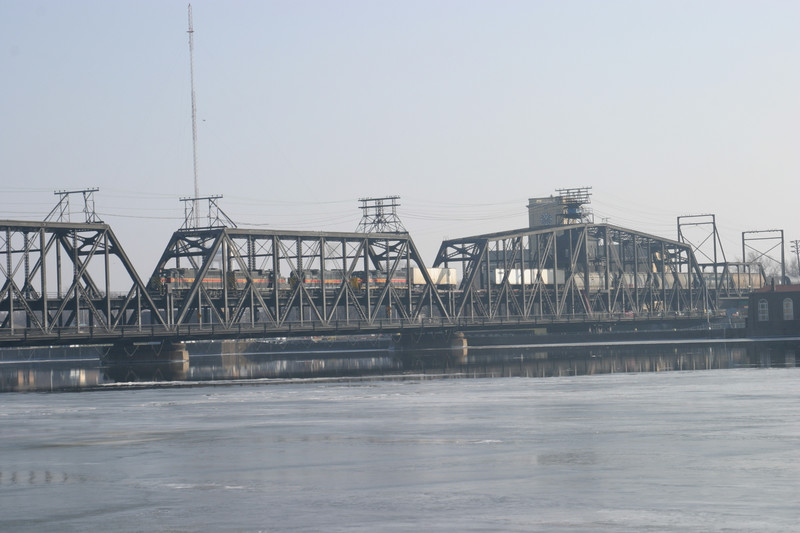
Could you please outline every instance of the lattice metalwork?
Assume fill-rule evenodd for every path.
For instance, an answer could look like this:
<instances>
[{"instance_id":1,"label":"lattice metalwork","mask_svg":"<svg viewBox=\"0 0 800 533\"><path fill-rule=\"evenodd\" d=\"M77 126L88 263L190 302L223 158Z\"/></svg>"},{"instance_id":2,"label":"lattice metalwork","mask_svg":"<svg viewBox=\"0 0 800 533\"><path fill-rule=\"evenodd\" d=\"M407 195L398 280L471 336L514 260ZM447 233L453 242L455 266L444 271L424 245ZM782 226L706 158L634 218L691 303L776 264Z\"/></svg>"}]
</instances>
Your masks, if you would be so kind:
<instances>
[{"instance_id":1,"label":"lattice metalwork","mask_svg":"<svg viewBox=\"0 0 800 533\"><path fill-rule=\"evenodd\" d=\"M290 324L308 324L326 327L357 324L372 325L378 321L401 320L407 322L433 316L447 317L447 307L408 234L386 233L329 233L276 231L229 228L198 229L174 232L147 285L171 327L187 324L212 325L221 329L243 326L273 329Z\"/></svg>"},{"instance_id":2,"label":"lattice metalwork","mask_svg":"<svg viewBox=\"0 0 800 533\"><path fill-rule=\"evenodd\" d=\"M236 227L236 225L224 212L218 205L217 200L222 199L221 195L204 197L180 198L184 205L184 221L180 229L214 228L217 227ZM204 213L200 212L200 207L204 200L207 208Z\"/></svg>"},{"instance_id":3,"label":"lattice metalwork","mask_svg":"<svg viewBox=\"0 0 800 533\"><path fill-rule=\"evenodd\" d=\"M160 322L160 315L143 284L110 227L100 223L36 222L0 220L0 257L4 258L0 267L2 286L0 290L0 333L8 336L22 331L27 336L51 337L64 335L85 336L113 332L124 326L131 327ZM111 294L112 275L120 275L124 286L130 284L130 289L126 293Z\"/></svg>"},{"instance_id":4,"label":"lattice metalwork","mask_svg":"<svg viewBox=\"0 0 800 533\"><path fill-rule=\"evenodd\" d=\"M55 195L59 196L59 200L57 204L50 212L45 219L45 221L67 222L71 222L70 197L78 194L82 195L83 201L83 206L84 222L89 223L102 223L96 213L95 209L94 192L100 191L98 187L89 189L73 190L72 191L62 190L53 192Z\"/></svg>"},{"instance_id":5,"label":"lattice metalwork","mask_svg":"<svg viewBox=\"0 0 800 533\"><path fill-rule=\"evenodd\" d=\"M717 228L715 215L711 214L677 216L678 240L692 248L709 291L714 297L718 307L727 305L736 306L753 290L765 286L766 279L759 263L744 261L728 262Z\"/></svg>"},{"instance_id":6,"label":"lattice metalwork","mask_svg":"<svg viewBox=\"0 0 800 533\"><path fill-rule=\"evenodd\" d=\"M378 198L362 198L358 200L361 204L362 218L356 230L357 232L364 233L405 232L406 231L397 213L399 196L390 196Z\"/></svg>"},{"instance_id":7,"label":"lattice metalwork","mask_svg":"<svg viewBox=\"0 0 800 533\"><path fill-rule=\"evenodd\" d=\"M459 266L463 274L454 305L454 318L459 320L480 317L491 319L518 317L523 320L585 318L600 320L614 315L679 316L690 313L704 313L715 309L690 246L610 225L579 224L536 229L526 229L445 241L441 246L433 266Z\"/></svg>"},{"instance_id":8,"label":"lattice metalwork","mask_svg":"<svg viewBox=\"0 0 800 533\"><path fill-rule=\"evenodd\" d=\"M786 279L784 234L783 230L774 229L772 230L764 230L748 231L742 232L742 255L744 259L760 265L763 274L765 269L776 270L780 277L775 282L782 285ZM775 253L779 254L779 260L774 257Z\"/></svg>"}]
</instances>

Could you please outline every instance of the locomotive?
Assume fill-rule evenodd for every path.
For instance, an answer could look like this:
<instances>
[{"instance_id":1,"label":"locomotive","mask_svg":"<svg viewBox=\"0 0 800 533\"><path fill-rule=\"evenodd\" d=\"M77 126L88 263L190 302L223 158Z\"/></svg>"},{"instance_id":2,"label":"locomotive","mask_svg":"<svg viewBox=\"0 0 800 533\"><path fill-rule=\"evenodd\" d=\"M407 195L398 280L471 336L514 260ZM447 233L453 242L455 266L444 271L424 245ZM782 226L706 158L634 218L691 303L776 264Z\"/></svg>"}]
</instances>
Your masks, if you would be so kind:
<instances>
[{"instance_id":1,"label":"locomotive","mask_svg":"<svg viewBox=\"0 0 800 533\"><path fill-rule=\"evenodd\" d=\"M412 288L424 285L425 281L420 269L415 267L410 274L404 269L398 269L390 279L385 271L375 270L354 272L348 277L344 270L331 270L307 269L293 273L287 278L281 275L276 279L274 272L270 270L251 270L249 274L253 285L260 293L275 290L289 290L301 283L307 290L336 289L344 283L348 283L352 289L359 291L369 287L373 289L384 286L388 282L398 288L407 288L410 280ZM191 268L170 268L162 270L159 276L155 276L150 280L149 289L156 293L189 291L197 279L198 270ZM220 292L225 288L230 291L240 291L246 288L248 279L243 271L232 271L223 276L221 269L208 269L201 285L208 291ZM454 287L457 283L455 269L429 268L428 273L436 286L442 288Z\"/></svg>"},{"instance_id":2,"label":"locomotive","mask_svg":"<svg viewBox=\"0 0 800 533\"><path fill-rule=\"evenodd\" d=\"M181 268L170 268L162 271L160 276L151 280L150 289L159 292L169 289L173 291L185 291L190 289L195 282L197 275L197 269ZM208 290L223 291L223 280L228 290L243 290L248 282L246 275L240 271L228 272L224 281L221 269L209 269L202 281L203 287ZM252 279L253 286L260 291L272 290L276 286L274 272L265 270L251 270L249 274ZM278 289L290 287L285 277L280 277L277 281Z\"/></svg>"}]
</instances>

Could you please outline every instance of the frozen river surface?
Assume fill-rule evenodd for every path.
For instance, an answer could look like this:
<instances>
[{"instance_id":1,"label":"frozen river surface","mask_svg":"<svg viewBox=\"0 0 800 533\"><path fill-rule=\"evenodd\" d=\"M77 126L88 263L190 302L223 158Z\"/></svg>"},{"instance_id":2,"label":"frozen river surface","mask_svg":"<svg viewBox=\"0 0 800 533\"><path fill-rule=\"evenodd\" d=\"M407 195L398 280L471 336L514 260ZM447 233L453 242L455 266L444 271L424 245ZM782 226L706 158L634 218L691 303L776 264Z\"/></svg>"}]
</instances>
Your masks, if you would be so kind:
<instances>
[{"instance_id":1,"label":"frozen river surface","mask_svg":"<svg viewBox=\"0 0 800 533\"><path fill-rule=\"evenodd\" d=\"M615 531L796 532L800 516L800 369L743 369L569 377L316 382L97 390L63 393L7 393L0 395L0 528L4 531L361 531L365 532L480 531Z\"/></svg>"}]
</instances>

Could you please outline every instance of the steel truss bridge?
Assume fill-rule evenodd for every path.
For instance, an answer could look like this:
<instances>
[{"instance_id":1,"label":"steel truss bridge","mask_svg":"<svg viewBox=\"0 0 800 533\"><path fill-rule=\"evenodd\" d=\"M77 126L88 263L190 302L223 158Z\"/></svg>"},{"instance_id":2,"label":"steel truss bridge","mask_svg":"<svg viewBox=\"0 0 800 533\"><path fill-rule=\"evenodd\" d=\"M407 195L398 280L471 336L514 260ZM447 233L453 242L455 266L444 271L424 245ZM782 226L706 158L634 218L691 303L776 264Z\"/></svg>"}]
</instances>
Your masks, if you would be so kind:
<instances>
[{"instance_id":1,"label":"steel truss bridge","mask_svg":"<svg viewBox=\"0 0 800 533\"><path fill-rule=\"evenodd\" d=\"M529 328L571 323L602 324L625 320L662 321L692 317L706 317L716 312L715 287L709 287L689 245L606 224L578 224L519 230L443 241L432 268L427 268L408 232L354 233L280 231L236 228L222 223L203 228L183 228L174 233L149 278L140 278L109 225L99 222L40 222L0 220L0 346L145 342L173 340L311 335L347 335L384 332L465 331L474 328ZM454 269L458 276L441 278L438 269ZM111 287L130 287L124 293L113 293Z\"/></svg>"},{"instance_id":2,"label":"steel truss bridge","mask_svg":"<svg viewBox=\"0 0 800 533\"><path fill-rule=\"evenodd\" d=\"M536 229L527 229L446 241L442 244L434 265L461 264L464 274L456 304L456 316L504 317L519 316L535 320L545 317L602 317L616 314L659 315L663 316L714 310L714 305L691 249L687 245L606 224L579 224Z\"/></svg>"}]
</instances>

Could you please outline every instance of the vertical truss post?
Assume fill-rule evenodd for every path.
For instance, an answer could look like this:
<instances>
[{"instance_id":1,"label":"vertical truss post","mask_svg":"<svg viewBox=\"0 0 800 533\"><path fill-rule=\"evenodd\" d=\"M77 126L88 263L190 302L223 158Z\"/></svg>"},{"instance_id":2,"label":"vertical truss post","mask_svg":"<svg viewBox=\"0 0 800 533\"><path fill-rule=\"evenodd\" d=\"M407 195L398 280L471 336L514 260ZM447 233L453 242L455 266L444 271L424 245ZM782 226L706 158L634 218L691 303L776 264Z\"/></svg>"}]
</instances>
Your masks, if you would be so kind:
<instances>
[{"instance_id":1,"label":"vertical truss post","mask_svg":"<svg viewBox=\"0 0 800 533\"><path fill-rule=\"evenodd\" d=\"M44 259L46 251L46 237L44 228L39 228L38 232L39 238L39 248L40 258L39 262L40 274L40 283L42 303L42 324L45 331L49 331L50 325L48 302L47 268L47 263Z\"/></svg>"},{"instance_id":2,"label":"vertical truss post","mask_svg":"<svg viewBox=\"0 0 800 533\"><path fill-rule=\"evenodd\" d=\"M68 328L75 334L87 326L94 332L110 334L127 323L126 316L141 323L142 314L132 308L132 297L135 292L144 293L144 287L109 226L102 223L38 222L0 220L0 235L5 235L5 249L0 249L5 256L5 268L0 268L6 277L0 297L0 332L12 334L19 326L18 320L23 314L26 333L44 338L57 334L60 328ZM132 286L127 297L115 297L111 292L114 287L112 261L118 261L131 278L122 282L130 282ZM159 312L150 299L148 305L155 322L159 321ZM71 281L66 288L62 283L63 276L69 276ZM49 293L54 281L58 292L54 295Z\"/></svg>"},{"instance_id":3,"label":"vertical truss post","mask_svg":"<svg viewBox=\"0 0 800 533\"><path fill-rule=\"evenodd\" d=\"M6 228L6 246L7 250L6 259L6 272L8 277L11 278L13 273L12 266L13 263L12 258L12 244L10 228ZM9 279L8 294L8 313L10 330L13 334L15 328L14 317L14 291L10 288L13 283L13 279Z\"/></svg>"}]
</instances>

